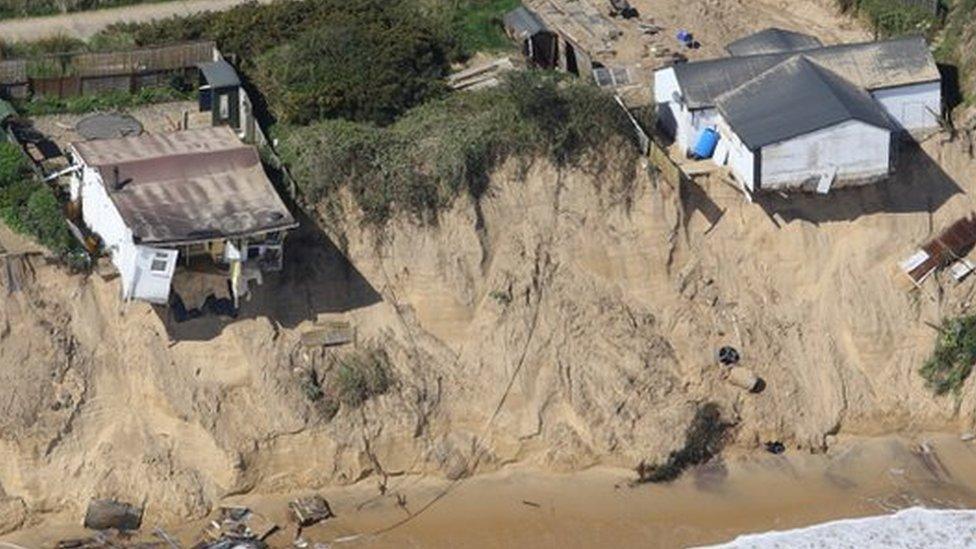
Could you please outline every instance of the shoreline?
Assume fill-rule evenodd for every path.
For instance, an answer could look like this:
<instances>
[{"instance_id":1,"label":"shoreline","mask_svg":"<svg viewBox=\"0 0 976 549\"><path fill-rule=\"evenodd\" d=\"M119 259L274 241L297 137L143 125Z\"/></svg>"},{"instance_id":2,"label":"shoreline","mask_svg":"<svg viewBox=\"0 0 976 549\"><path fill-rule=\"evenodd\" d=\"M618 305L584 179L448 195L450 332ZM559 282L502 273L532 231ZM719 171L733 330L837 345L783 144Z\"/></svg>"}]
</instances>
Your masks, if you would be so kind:
<instances>
[{"instance_id":1,"label":"shoreline","mask_svg":"<svg viewBox=\"0 0 976 549\"><path fill-rule=\"evenodd\" d=\"M612 543L616 546L686 547L726 543L742 535L788 530L836 520L874 516L912 507L976 509L976 445L949 434L921 434L913 436L841 437L826 454L788 453L780 455L736 453L689 470L672 484L628 486L636 475L630 470L599 466L575 473L557 474L519 465L453 482L418 476L391 477L385 495L379 495L375 476L350 486L281 494L250 494L225 498L222 504L245 505L282 528L267 540L272 547L291 547L297 530L287 517L287 502L294 497L319 492L328 499L337 517L303 530L301 537L310 543L328 543L335 547L451 547L552 546L593 547ZM65 516L49 516L33 527L0 537L0 541L30 547L51 546L61 539L92 535ZM187 546L194 544L208 521L204 519L165 529ZM156 524L145 520L140 532L148 539Z\"/></svg>"}]
</instances>

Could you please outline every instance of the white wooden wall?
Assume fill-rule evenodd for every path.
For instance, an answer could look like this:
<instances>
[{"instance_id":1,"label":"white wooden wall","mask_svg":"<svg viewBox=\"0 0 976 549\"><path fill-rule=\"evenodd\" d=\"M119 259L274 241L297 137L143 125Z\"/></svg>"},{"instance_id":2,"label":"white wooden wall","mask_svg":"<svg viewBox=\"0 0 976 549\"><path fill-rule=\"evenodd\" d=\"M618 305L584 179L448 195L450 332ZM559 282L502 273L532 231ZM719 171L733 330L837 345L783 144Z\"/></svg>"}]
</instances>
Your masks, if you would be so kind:
<instances>
[{"instance_id":1,"label":"white wooden wall","mask_svg":"<svg viewBox=\"0 0 976 549\"><path fill-rule=\"evenodd\" d=\"M728 165L735 179L744 185L750 192L755 191L755 156L731 129L721 116L717 126L721 137L716 152L715 161L721 165Z\"/></svg>"},{"instance_id":2,"label":"white wooden wall","mask_svg":"<svg viewBox=\"0 0 976 549\"><path fill-rule=\"evenodd\" d=\"M837 180L864 180L886 176L889 170L890 132L858 121L847 121L840 124L762 148L760 157L761 169L759 187L764 190L775 190L795 188L804 182L818 177L826 171L837 168Z\"/></svg>"},{"instance_id":3,"label":"white wooden wall","mask_svg":"<svg viewBox=\"0 0 976 549\"><path fill-rule=\"evenodd\" d=\"M658 109L658 119L665 131L672 137L682 150L686 151L695 145L698 137L705 128L715 126L719 118L717 110L713 108L693 110L688 110L681 100L681 90L675 74L672 67L655 71L653 87L655 103Z\"/></svg>"},{"instance_id":4,"label":"white wooden wall","mask_svg":"<svg viewBox=\"0 0 976 549\"><path fill-rule=\"evenodd\" d=\"M132 289L135 275L136 250L131 231L126 224L108 194L97 171L86 166L82 172L82 182L80 190L82 206L83 220L90 230L100 237L121 277L123 298L129 298Z\"/></svg>"},{"instance_id":5,"label":"white wooden wall","mask_svg":"<svg viewBox=\"0 0 976 549\"><path fill-rule=\"evenodd\" d=\"M899 128L910 132L935 128L939 127L938 118L942 112L941 82L936 82L927 83L876 90L871 94L882 106Z\"/></svg>"}]
</instances>

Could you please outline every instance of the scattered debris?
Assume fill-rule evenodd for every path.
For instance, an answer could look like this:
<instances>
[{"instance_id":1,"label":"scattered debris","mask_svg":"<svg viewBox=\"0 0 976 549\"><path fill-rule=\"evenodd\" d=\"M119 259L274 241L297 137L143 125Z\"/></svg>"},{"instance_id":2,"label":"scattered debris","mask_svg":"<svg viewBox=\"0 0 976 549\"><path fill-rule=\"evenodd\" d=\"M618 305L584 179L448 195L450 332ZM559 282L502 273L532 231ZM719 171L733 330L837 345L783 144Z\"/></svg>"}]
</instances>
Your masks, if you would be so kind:
<instances>
[{"instance_id":1,"label":"scattered debris","mask_svg":"<svg viewBox=\"0 0 976 549\"><path fill-rule=\"evenodd\" d=\"M730 366L738 363L740 359L740 355L736 349L730 346L723 346L718 350L717 355L718 362L723 365Z\"/></svg>"},{"instance_id":2,"label":"scattered debris","mask_svg":"<svg viewBox=\"0 0 976 549\"><path fill-rule=\"evenodd\" d=\"M960 440L966 442L973 441L971 440L976 440L976 433L968 432L970 433L964 433L960 435Z\"/></svg>"},{"instance_id":3,"label":"scattered debris","mask_svg":"<svg viewBox=\"0 0 976 549\"><path fill-rule=\"evenodd\" d=\"M195 545L193 549L262 549L268 546L264 541L277 531L280 527L263 516L252 512L249 508L240 506L224 506L219 509L217 519L212 521L204 533L206 540Z\"/></svg>"},{"instance_id":4,"label":"scattered debris","mask_svg":"<svg viewBox=\"0 0 976 549\"><path fill-rule=\"evenodd\" d=\"M92 500L89 505L84 520L84 527L94 530L102 530L115 529L121 531L136 530L140 528L142 517L142 509L130 504L111 499Z\"/></svg>"},{"instance_id":5,"label":"scattered debris","mask_svg":"<svg viewBox=\"0 0 976 549\"><path fill-rule=\"evenodd\" d=\"M610 16L619 16L625 19L637 18L639 14L637 9L631 6L628 0L609 0L611 7Z\"/></svg>"},{"instance_id":6,"label":"scattered debris","mask_svg":"<svg viewBox=\"0 0 976 549\"><path fill-rule=\"evenodd\" d=\"M529 500L521 500L522 504L532 507L536 508L540 508L541 506L540 504Z\"/></svg>"},{"instance_id":7,"label":"scattered debris","mask_svg":"<svg viewBox=\"0 0 976 549\"><path fill-rule=\"evenodd\" d=\"M736 366L724 370L723 376L730 384L743 389L751 393L760 393L765 387L765 382L750 369L742 366Z\"/></svg>"},{"instance_id":8,"label":"scattered debris","mask_svg":"<svg viewBox=\"0 0 976 549\"><path fill-rule=\"evenodd\" d=\"M293 520L302 527L307 527L327 519L335 516L326 500L321 495L314 495L297 499L289 502L288 506L291 512Z\"/></svg>"},{"instance_id":9,"label":"scattered debris","mask_svg":"<svg viewBox=\"0 0 976 549\"><path fill-rule=\"evenodd\" d=\"M925 244L911 256L899 264L902 271L906 273L914 284L918 286L929 276L938 269L963 258L971 251L976 243L976 216L971 215L960 219L943 231L939 236Z\"/></svg>"},{"instance_id":10,"label":"scattered debris","mask_svg":"<svg viewBox=\"0 0 976 549\"><path fill-rule=\"evenodd\" d=\"M763 444L766 451L772 454L777 455L784 453L786 449L784 444L779 441L769 441Z\"/></svg>"}]
</instances>

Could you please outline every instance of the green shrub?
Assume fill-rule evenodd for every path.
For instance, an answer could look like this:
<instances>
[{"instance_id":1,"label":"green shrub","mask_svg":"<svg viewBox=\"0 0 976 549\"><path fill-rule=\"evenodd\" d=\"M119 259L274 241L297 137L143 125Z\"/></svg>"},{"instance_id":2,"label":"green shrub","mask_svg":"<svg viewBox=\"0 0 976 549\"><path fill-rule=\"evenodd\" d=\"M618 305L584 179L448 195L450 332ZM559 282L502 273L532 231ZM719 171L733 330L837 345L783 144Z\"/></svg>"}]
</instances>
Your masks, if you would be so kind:
<instances>
[{"instance_id":1,"label":"green shrub","mask_svg":"<svg viewBox=\"0 0 976 549\"><path fill-rule=\"evenodd\" d=\"M374 350L356 354L346 358L340 365L336 374L336 387L338 399L342 404L355 408L360 406L371 397L383 394L389 389L392 383L392 376L386 354L380 350Z\"/></svg>"},{"instance_id":2,"label":"green shrub","mask_svg":"<svg viewBox=\"0 0 976 549\"><path fill-rule=\"evenodd\" d=\"M38 116L63 113L80 114L99 111L109 111L136 107L158 103L191 99L195 97L195 91L179 89L171 85L143 88L134 93L122 91L114 91L91 95L84 95L65 98L51 97L36 98L28 101L21 101L17 103L18 110L28 116Z\"/></svg>"},{"instance_id":3,"label":"green shrub","mask_svg":"<svg viewBox=\"0 0 976 549\"><path fill-rule=\"evenodd\" d=\"M933 15L916 6L910 5L900 0L837 0L840 7L846 11L853 10L865 17L879 34L886 37L897 36L914 33L928 33L937 27L938 21Z\"/></svg>"},{"instance_id":4,"label":"green shrub","mask_svg":"<svg viewBox=\"0 0 976 549\"><path fill-rule=\"evenodd\" d=\"M958 393L971 373L976 356L976 315L944 320L940 328L934 351L932 355L919 370L920 375L926 380L926 385L939 395L951 392Z\"/></svg>"},{"instance_id":5,"label":"green shrub","mask_svg":"<svg viewBox=\"0 0 976 549\"><path fill-rule=\"evenodd\" d=\"M67 226L59 203L52 191L46 185L41 185L32 192L26 203L22 221L26 233L35 237L38 241L57 255L62 255L73 249L77 244Z\"/></svg>"},{"instance_id":6,"label":"green shrub","mask_svg":"<svg viewBox=\"0 0 976 549\"><path fill-rule=\"evenodd\" d=\"M59 204L51 189L44 184L35 180L25 158L18 145L8 142L0 142L0 218L14 231L31 236L59 257L76 248L77 244L68 229Z\"/></svg>"},{"instance_id":7,"label":"green shrub","mask_svg":"<svg viewBox=\"0 0 976 549\"><path fill-rule=\"evenodd\" d=\"M15 143L7 141L0 141L0 189L6 188L13 184L22 180L30 173L23 154L19 146Z\"/></svg>"},{"instance_id":8,"label":"green shrub","mask_svg":"<svg viewBox=\"0 0 976 549\"><path fill-rule=\"evenodd\" d=\"M691 466L705 463L722 450L726 440L726 433L732 424L722 421L719 407L713 403L706 403L698 408L694 417L686 432L686 440L682 449L672 452L663 464L648 465L643 462L637 467L638 481L642 483L648 482L652 483L669 482L678 478L684 470Z\"/></svg>"},{"instance_id":9,"label":"green shrub","mask_svg":"<svg viewBox=\"0 0 976 549\"><path fill-rule=\"evenodd\" d=\"M444 91L443 77L448 71L452 46L435 19L423 17L412 2L359 0L360 8L356 13L337 12L325 25L306 31L293 40L270 50L257 58L254 81L265 97L271 112L281 122L289 124L306 124L316 120L338 117L386 124L406 110Z\"/></svg>"},{"instance_id":10,"label":"green shrub","mask_svg":"<svg viewBox=\"0 0 976 549\"><path fill-rule=\"evenodd\" d=\"M505 34L502 19L505 13L514 9L521 5L520 0L464 0L458 3L455 16L457 32L463 52L470 54L478 51L489 52L514 49L514 44Z\"/></svg>"},{"instance_id":11,"label":"green shrub","mask_svg":"<svg viewBox=\"0 0 976 549\"><path fill-rule=\"evenodd\" d=\"M383 128L340 120L320 122L304 128L280 128L280 149L307 203L329 202L340 188L348 188L369 223L383 224L395 211L405 211L424 221L435 222L437 213L464 192L476 200L486 191L490 174L506 159L546 157L559 164L603 169L609 161L606 155L587 154L596 149L618 151L626 161L620 165L620 173L627 175L637 157L630 123L609 94L584 82L546 71L512 72L498 88L454 94L413 109L391 125Z\"/></svg>"}]
</instances>

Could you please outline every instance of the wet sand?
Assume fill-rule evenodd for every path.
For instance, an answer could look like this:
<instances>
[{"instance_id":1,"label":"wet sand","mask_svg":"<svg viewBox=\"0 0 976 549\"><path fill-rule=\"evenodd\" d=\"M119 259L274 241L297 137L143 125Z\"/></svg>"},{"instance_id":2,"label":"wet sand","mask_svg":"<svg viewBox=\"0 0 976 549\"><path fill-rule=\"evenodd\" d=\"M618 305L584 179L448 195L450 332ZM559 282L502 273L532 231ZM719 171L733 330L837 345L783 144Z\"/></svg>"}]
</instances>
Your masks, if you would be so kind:
<instances>
[{"instance_id":1,"label":"wet sand","mask_svg":"<svg viewBox=\"0 0 976 549\"><path fill-rule=\"evenodd\" d=\"M976 446L953 435L922 435L916 436L840 440L825 456L791 452L776 456L764 453L731 455L690 471L673 484L630 486L632 471L601 467L562 476L519 466L457 482L409 476L390 478L386 495L379 497L375 478L350 487L322 490L338 517L304 531L301 536L311 543L330 543L334 547L683 547L724 542L743 534L797 528L840 518L876 515L914 506L941 508L976 508ZM232 496L225 503L245 504L285 528L267 540L275 547L290 547L296 531L287 518L286 501L297 494ZM84 535L83 528L65 525L66 517L54 517L47 523L2 538L25 547L49 546L62 537ZM185 542L197 541L205 520L167 530ZM154 524L146 523L142 531L150 533ZM397 504L398 494L406 505Z\"/></svg>"}]
</instances>

